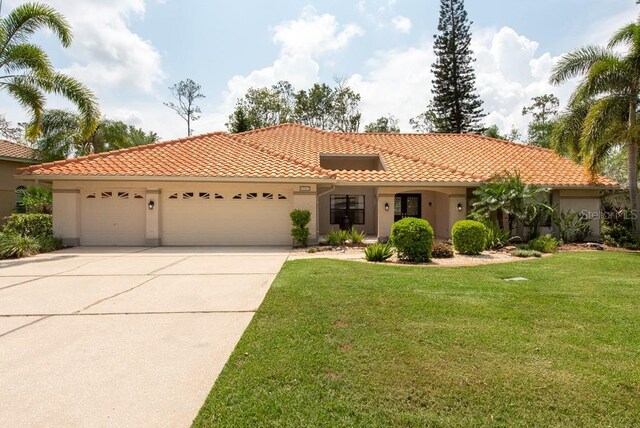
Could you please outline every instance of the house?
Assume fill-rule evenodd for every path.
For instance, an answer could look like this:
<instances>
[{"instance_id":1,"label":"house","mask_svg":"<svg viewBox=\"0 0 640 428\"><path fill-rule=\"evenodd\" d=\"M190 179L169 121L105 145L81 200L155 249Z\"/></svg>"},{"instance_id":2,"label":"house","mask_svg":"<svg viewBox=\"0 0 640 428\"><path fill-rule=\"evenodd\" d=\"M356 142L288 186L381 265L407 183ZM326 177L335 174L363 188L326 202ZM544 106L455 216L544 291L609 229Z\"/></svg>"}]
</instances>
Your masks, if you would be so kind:
<instances>
[{"instance_id":1,"label":"house","mask_svg":"<svg viewBox=\"0 0 640 428\"><path fill-rule=\"evenodd\" d=\"M16 169L35 163L35 151L29 147L24 145L0 139L0 224L3 218L14 212L19 201L19 196L16 191L29 185L28 181L15 178Z\"/></svg>"},{"instance_id":2,"label":"house","mask_svg":"<svg viewBox=\"0 0 640 428\"><path fill-rule=\"evenodd\" d=\"M312 241L329 231L350 224L370 235L381 237L388 236L393 222L405 216L423 217L431 223L438 237L449 238L452 225L467 216L472 189L503 171L519 171L526 182L553 188L551 199L560 209L597 212L600 206L599 190L617 185L605 177L592 178L581 166L546 149L474 135L428 134L348 134L323 131L300 125L285 124L238 134L219 132L27 167L19 171L19 178L53 183L54 232L71 245L291 245L289 212L294 209L306 209L312 212L310 227ZM599 223L595 219L591 226L599 234Z\"/></svg>"}]
</instances>

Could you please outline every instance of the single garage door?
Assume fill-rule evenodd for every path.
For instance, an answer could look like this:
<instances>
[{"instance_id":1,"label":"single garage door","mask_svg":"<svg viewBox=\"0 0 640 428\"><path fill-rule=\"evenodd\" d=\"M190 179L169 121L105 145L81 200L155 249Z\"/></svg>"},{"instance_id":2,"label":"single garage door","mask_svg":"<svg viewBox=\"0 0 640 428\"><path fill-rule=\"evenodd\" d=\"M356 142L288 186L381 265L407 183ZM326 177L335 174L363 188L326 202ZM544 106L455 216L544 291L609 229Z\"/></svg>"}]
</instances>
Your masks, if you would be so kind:
<instances>
[{"instance_id":1,"label":"single garage door","mask_svg":"<svg viewBox=\"0 0 640 428\"><path fill-rule=\"evenodd\" d=\"M81 193L81 230L80 244L92 246L141 246L145 244L146 215L146 206L144 194L144 190L101 190Z\"/></svg>"},{"instance_id":2,"label":"single garage door","mask_svg":"<svg viewBox=\"0 0 640 428\"><path fill-rule=\"evenodd\" d=\"M161 224L163 245L291 245L289 213L292 209L292 199L289 194L276 191L222 192L213 190L195 191L164 191Z\"/></svg>"}]
</instances>

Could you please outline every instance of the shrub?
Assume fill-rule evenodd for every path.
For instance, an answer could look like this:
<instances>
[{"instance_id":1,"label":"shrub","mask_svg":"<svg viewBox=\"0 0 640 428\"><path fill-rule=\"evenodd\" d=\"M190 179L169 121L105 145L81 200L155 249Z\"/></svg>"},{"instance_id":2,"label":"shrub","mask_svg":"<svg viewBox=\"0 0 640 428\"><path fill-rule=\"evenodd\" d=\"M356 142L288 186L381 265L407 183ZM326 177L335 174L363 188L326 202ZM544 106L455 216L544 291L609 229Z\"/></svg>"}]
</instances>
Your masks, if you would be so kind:
<instances>
[{"instance_id":1,"label":"shrub","mask_svg":"<svg viewBox=\"0 0 640 428\"><path fill-rule=\"evenodd\" d=\"M40 237L48 237L53 236L52 215L48 214L11 214L6 220L3 230L4 233L10 235L19 235L25 237L31 237L35 238Z\"/></svg>"},{"instance_id":2,"label":"shrub","mask_svg":"<svg viewBox=\"0 0 640 428\"><path fill-rule=\"evenodd\" d=\"M434 242L432 250L432 258L450 258L454 257L454 252L452 247L450 244L443 242Z\"/></svg>"},{"instance_id":3,"label":"shrub","mask_svg":"<svg viewBox=\"0 0 640 428\"><path fill-rule=\"evenodd\" d=\"M460 254L475 255L479 254L485 249L486 245L487 234L485 226L481 223L473 220L461 220L454 224L452 231L453 246Z\"/></svg>"},{"instance_id":4,"label":"shrub","mask_svg":"<svg viewBox=\"0 0 640 428\"><path fill-rule=\"evenodd\" d=\"M352 238L350 231L340 230L332 230L325 235L325 241L328 245L335 246L340 246L345 245L346 241Z\"/></svg>"},{"instance_id":5,"label":"shrub","mask_svg":"<svg viewBox=\"0 0 640 428\"><path fill-rule=\"evenodd\" d=\"M563 242L583 242L587 236L591 235L591 228L588 219L584 216L573 210L563 211L559 213L554 213L552 219L558 230L560 238Z\"/></svg>"},{"instance_id":6,"label":"shrub","mask_svg":"<svg viewBox=\"0 0 640 428\"><path fill-rule=\"evenodd\" d=\"M28 188L19 190L21 198L21 203L27 213L40 213L51 214L52 198L52 191L49 189L37 186L29 186Z\"/></svg>"},{"instance_id":7,"label":"shrub","mask_svg":"<svg viewBox=\"0 0 640 428\"><path fill-rule=\"evenodd\" d=\"M0 259L13 258L19 258L39 253L41 247L38 238L29 236L25 236L13 233L2 233L0 236Z\"/></svg>"},{"instance_id":8,"label":"shrub","mask_svg":"<svg viewBox=\"0 0 640 428\"><path fill-rule=\"evenodd\" d=\"M541 257L542 253L538 251L520 248L512 251L511 254L512 255L516 257L526 258L533 257Z\"/></svg>"},{"instance_id":9,"label":"shrub","mask_svg":"<svg viewBox=\"0 0 640 428\"><path fill-rule=\"evenodd\" d=\"M354 228L356 227L352 227L351 231L349 232L350 236L349 239L353 245L358 245L362 243L364 241L365 235L364 230L363 232L359 232Z\"/></svg>"},{"instance_id":10,"label":"shrub","mask_svg":"<svg viewBox=\"0 0 640 428\"><path fill-rule=\"evenodd\" d=\"M390 239L392 243L396 248L399 258L401 259L419 263L429 261L431 257L434 234L431 226L425 219L413 218L408 217L398 221L392 225Z\"/></svg>"},{"instance_id":11,"label":"shrub","mask_svg":"<svg viewBox=\"0 0 640 428\"><path fill-rule=\"evenodd\" d=\"M365 257L367 261L374 262L383 262L393 256L393 246L388 242L386 243L376 243L369 246L365 249Z\"/></svg>"},{"instance_id":12,"label":"shrub","mask_svg":"<svg viewBox=\"0 0 640 428\"><path fill-rule=\"evenodd\" d=\"M491 250L495 250L503 248L504 246L508 244L510 240L508 232L504 231L498 227L495 223L489 222L484 224L486 231L485 249Z\"/></svg>"},{"instance_id":13,"label":"shrub","mask_svg":"<svg viewBox=\"0 0 640 428\"><path fill-rule=\"evenodd\" d=\"M529 249L543 253L552 253L556 251L558 246L561 243L548 233L547 235L541 236L532 240L528 244Z\"/></svg>"},{"instance_id":14,"label":"shrub","mask_svg":"<svg viewBox=\"0 0 640 428\"><path fill-rule=\"evenodd\" d=\"M47 237L42 237L38 238L40 246L40 252L48 252L58 250L64 247L63 242L61 238L53 236L49 236Z\"/></svg>"},{"instance_id":15,"label":"shrub","mask_svg":"<svg viewBox=\"0 0 640 428\"><path fill-rule=\"evenodd\" d=\"M308 238L310 234L309 230L307 226L311 219L311 215L310 211L306 210L293 210L290 214L290 218L292 222L293 227L291 230L291 235L294 240L304 247L306 247L308 243Z\"/></svg>"}]
</instances>

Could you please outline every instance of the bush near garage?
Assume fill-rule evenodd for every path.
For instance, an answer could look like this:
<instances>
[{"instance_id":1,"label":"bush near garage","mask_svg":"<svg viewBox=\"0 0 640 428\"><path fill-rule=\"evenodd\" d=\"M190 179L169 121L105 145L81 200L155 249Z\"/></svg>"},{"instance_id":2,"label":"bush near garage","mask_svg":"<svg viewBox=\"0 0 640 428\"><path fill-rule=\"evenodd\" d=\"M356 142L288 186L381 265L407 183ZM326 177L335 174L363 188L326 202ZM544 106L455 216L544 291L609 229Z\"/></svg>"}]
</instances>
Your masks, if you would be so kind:
<instances>
[{"instance_id":1,"label":"bush near garage","mask_svg":"<svg viewBox=\"0 0 640 428\"><path fill-rule=\"evenodd\" d=\"M16 234L25 237L31 237L36 238L53 236L52 214L12 214L7 218L2 231L6 234Z\"/></svg>"},{"instance_id":2,"label":"bush near garage","mask_svg":"<svg viewBox=\"0 0 640 428\"><path fill-rule=\"evenodd\" d=\"M308 243L310 232L307 226L311 219L311 212L307 210L294 210L290 213L290 217L292 224L291 235L295 241L297 241L301 246L306 247Z\"/></svg>"},{"instance_id":3,"label":"bush near garage","mask_svg":"<svg viewBox=\"0 0 640 428\"><path fill-rule=\"evenodd\" d=\"M485 226L480 222L472 220L462 220L455 223L452 229L452 237L454 249L461 254L470 255L476 255L481 253L486 247L487 234Z\"/></svg>"},{"instance_id":4,"label":"bush near garage","mask_svg":"<svg viewBox=\"0 0 640 428\"><path fill-rule=\"evenodd\" d=\"M417 263L427 262L431 260L434 237L433 229L429 223L423 219L407 217L396 222L392 226L390 239L392 243L396 248L399 259Z\"/></svg>"}]
</instances>

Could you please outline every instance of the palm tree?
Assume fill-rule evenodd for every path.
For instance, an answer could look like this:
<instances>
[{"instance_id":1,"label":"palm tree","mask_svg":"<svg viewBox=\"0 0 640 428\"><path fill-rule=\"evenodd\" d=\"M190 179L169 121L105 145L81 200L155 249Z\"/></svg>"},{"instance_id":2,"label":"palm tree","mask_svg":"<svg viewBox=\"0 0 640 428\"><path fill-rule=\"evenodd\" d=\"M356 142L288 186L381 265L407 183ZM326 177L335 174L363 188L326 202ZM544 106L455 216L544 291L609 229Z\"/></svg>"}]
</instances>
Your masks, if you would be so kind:
<instances>
[{"instance_id":1,"label":"palm tree","mask_svg":"<svg viewBox=\"0 0 640 428\"><path fill-rule=\"evenodd\" d=\"M628 158L628 186L632 208L636 213L640 213L640 207L638 199L638 148L640 141L640 130L637 120L638 101L640 94L640 17L636 22L623 27L614 34L606 47L587 46L564 55L554 67L550 81L554 84L559 84L575 77L583 76L583 80L579 83L570 100L568 110L562 117L552 135L552 146L571 155L574 159L582 161L593 174L597 172L612 151L621 147L627 150ZM633 219L635 235L640 236L640 221ZM615 49L626 46L626 51L622 53Z\"/></svg>"},{"instance_id":2,"label":"palm tree","mask_svg":"<svg viewBox=\"0 0 640 428\"><path fill-rule=\"evenodd\" d=\"M40 29L47 28L55 34L63 46L67 47L71 44L72 36L69 24L63 16L50 6L39 3L25 3L15 8L5 16L0 17L0 90L6 91L31 113L32 122L27 131L28 137L35 138L40 132L45 106L45 94L55 94L63 96L76 104L82 117L83 133L88 136L94 131L100 117L96 98L93 93L77 80L55 71L49 57L40 47L28 42L29 37Z\"/></svg>"},{"instance_id":3,"label":"palm tree","mask_svg":"<svg viewBox=\"0 0 640 428\"><path fill-rule=\"evenodd\" d=\"M42 132L36 143L40 160L47 161L61 160L74 156L80 156L152 143L159 140L159 136L153 132L148 133L124 122L103 118L93 132L88 137L83 134L82 118L78 115L67 110L51 109L44 112L42 122Z\"/></svg>"}]
</instances>

